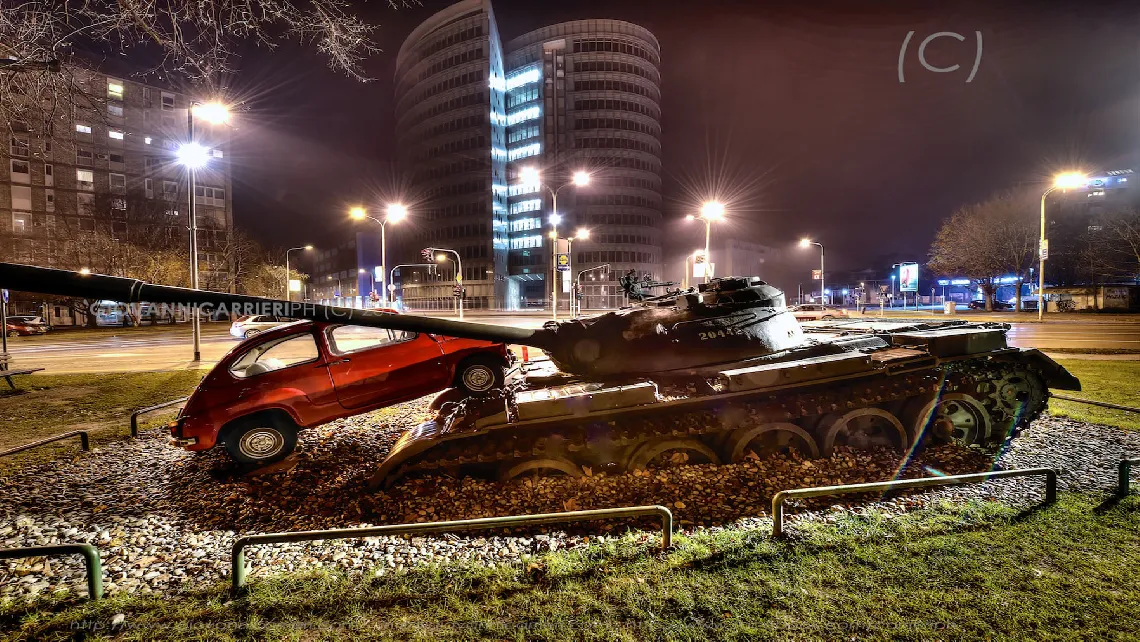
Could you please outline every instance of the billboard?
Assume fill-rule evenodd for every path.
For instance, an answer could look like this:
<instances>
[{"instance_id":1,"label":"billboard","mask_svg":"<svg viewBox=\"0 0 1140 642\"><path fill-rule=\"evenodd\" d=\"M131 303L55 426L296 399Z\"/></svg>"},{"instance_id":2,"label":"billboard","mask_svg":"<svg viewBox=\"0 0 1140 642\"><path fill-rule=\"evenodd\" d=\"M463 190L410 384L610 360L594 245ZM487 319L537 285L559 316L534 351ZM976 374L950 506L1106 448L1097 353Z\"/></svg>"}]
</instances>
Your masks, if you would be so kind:
<instances>
[{"instance_id":1,"label":"billboard","mask_svg":"<svg viewBox=\"0 0 1140 642\"><path fill-rule=\"evenodd\" d=\"M904 263L899 265L899 275L900 291L905 292L917 292L918 290L919 267L917 263Z\"/></svg>"}]
</instances>

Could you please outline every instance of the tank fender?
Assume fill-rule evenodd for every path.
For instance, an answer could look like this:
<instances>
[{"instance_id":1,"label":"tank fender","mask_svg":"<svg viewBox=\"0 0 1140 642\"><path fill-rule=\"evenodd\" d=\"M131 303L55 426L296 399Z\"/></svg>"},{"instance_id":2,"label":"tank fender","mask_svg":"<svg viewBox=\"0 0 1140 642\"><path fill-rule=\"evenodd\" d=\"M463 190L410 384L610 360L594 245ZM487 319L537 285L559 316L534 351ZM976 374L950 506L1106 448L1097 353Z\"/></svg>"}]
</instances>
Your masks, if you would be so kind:
<instances>
[{"instance_id":1,"label":"tank fender","mask_svg":"<svg viewBox=\"0 0 1140 642\"><path fill-rule=\"evenodd\" d=\"M1032 367L1044 376L1047 387L1064 390L1081 391L1081 384L1079 380L1053 359L1036 348L1023 348L1017 353L1001 357L999 359L1019 362Z\"/></svg>"}]
</instances>

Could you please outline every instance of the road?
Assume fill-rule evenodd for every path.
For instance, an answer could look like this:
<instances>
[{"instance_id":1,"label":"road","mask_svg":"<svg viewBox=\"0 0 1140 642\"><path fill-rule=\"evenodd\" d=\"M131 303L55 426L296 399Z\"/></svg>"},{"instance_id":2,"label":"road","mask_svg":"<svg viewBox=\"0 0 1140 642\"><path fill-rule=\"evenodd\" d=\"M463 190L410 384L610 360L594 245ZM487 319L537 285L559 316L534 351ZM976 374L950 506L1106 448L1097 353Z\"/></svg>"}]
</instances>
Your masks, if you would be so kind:
<instances>
[{"instance_id":1,"label":"road","mask_svg":"<svg viewBox=\"0 0 1140 642\"><path fill-rule=\"evenodd\" d=\"M194 363L191 359L191 334L188 326L129 329L107 328L96 331L60 332L39 337L9 339L9 351L17 367L44 367L46 374L168 370L210 367L238 343L228 335L228 325L206 323L203 327L202 362ZM1135 322L1066 320L1041 323L1014 323L1009 335L1010 345L1068 352L1086 350L1107 350L1130 351L1135 354L1105 356L1100 358L1140 359L1140 317ZM467 321L494 325L538 328L550 318L543 313L519 313L508 315L467 315Z\"/></svg>"}]
</instances>

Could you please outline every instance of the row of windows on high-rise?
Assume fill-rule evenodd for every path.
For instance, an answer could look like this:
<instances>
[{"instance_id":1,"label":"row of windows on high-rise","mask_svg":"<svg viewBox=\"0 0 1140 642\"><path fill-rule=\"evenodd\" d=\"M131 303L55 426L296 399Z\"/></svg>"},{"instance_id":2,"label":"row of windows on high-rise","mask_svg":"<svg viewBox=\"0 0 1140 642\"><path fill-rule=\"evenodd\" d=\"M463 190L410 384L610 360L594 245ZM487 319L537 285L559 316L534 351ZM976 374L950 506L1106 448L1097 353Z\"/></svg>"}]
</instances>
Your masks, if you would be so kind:
<instances>
[{"instance_id":1,"label":"row of windows on high-rise","mask_svg":"<svg viewBox=\"0 0 1140 642\"><path fill-rule=\"evenodd\" d=\"M514 90L508 93L507 100L507 107L510 108L535 100L539 98L539 85L527 85L522 88Z\"/></svg>"},{"instance_id":2,"label":"row of windows on high-rise","mask_svg":"<svg viewBox=\"0 0 1140 642\"><path fill-rule=\"evenodd\" d=\"M638 113L660 121L660 111L657 107L637 102L617 99L579 99L574 102L574 109L578 111L617 110Z\"/></svg>"},{"instance_id":3,"label":"row of windows on high-rise","mask_svg":"<svg viewBox=\"0 0 1140 642\"><path fill-rule=\"evenodd\" d=\"M603 38L597 39L580 39L575 41L573 45L573 53L609 52L630 55L642 58L657 66L660 62L657 54L638 44L622 40Z\"/></svg>"},{"instance_id":4,"label":"row of windows on high-rise","mask_svg":"<svg viewBox=\"0 0 1140 642\"><path fill-rule=\"evenodd\" d=\"M658 92L640 84L626 81L606 79L576 79L573 84L573 91L617 91L635 94L647 97L655 101L659 101Z\"/></svg>"},{"instance_id":5,"label":"row of windows on high-rise","mask_svg":"<svg viewBox=\"0 0 1140 642\"><path fill-rule=\"evenodd\" d=\"M458 225L437 228L423 232L419 236L420 241L434 241L446 239L465 238L486 235L488 227L486 223L478 223L474 224Z\"/></svg>"},{"instance_id":6,"label":"row of windows on high-rise","mask_svg":"<svg viewBox=\"0 0 1140 642\"><path fill-rule=\"evenodd\" d=\"M478 158L466 158L462 160L436 166L429 169L421 170L417 176L427 179L441 179L462 173L487 169L490 163L489 158L483 157Z\"/></svg>"},{"instance_id":7,"label":"row of windows on high-rise","mask_svg":"<svg viewBox=\"0 0 1140 642\"><path fill-rule=\"evenodd\" d=\"M661 205L660 200L637 195L621 194L582 194L577 196L576 204L580 205L589 206L626 206L643 207L653 209L658 209Z\"/></svg>"},{"instance_id":8,"label":"row of windows on high-rise","mask_svg":"<svg viewBox=\"0 0 1140 642\"><path fill-rule=\"evenodd\" d=\"M657 126L630 120L615 118L579 118L575 120L575 130L612 129L627 131L632 131L656 137L660 135L660 128Z\"/></svg>"},{"instance_id":9,"label":"row of windows on high-rise","mask_svg":"<svg viewBox=\"0 0 1140 642\"><path fill-rule=\"evenodd\" d=\"M420 123L429 118L466 107L478 105L481 106L486 105L487 97L485 92L481 91L474 93L461 95L435 104L420 113L403 127L404 131L410 130Z\"/></svg>"},{"instance_id":10,"label":"row of windows on high-rise","mask_svg":"<svg viewBox=\"0 0 1140 642\"><path fill-rule=\"evenodd\" d=\"M446 70L451 69L458 65L473 61L482 60L484 56L484 50L482 46L457 53L436 62L422 70L418 76L416 82L422 82L431 76Z\"/></svg>"},{"instance_id":11,"label":"row of windows on high-rise","mask_svg":"<svg viewBox=\"0 0 1140 642\"><path fill-rule=\"evenodd\" d=\"M575 139L575 147L582 149L623 149L639 151L657 156L661 156L661 148L659 143L619 137L584 137Z\"/></svg>"},{"instance_id":12,"label":"row of windows on high-rise","mask_svg":"<svg viewBox=\"0 0 1140 642\"><path fill-rule=\"evenodd\" d=\"M419 54L415 60L415 62L439 52L459 43L483 36L484 32L482 24L473 26L462 31L456 32L443 37L423 47L416 47ZM414 65L414 62L410 61L408 62Z\"/></svg>"},{"instance_id":13,"label":"row of windows on high-rise","mask_svg":"<svg viewBox=\"0 0 1140 642\"><path fill-rule=\"evenodd\" d=\"M442 134L460 131L465 131L473 127L486 124L487 120L485 116L481 114L473 114L438 124L423 131L420 138L424 139L434 137Z\"/></svg>"},{"instance_id":14,"label":"row of windows on high-rise","mask_svg":"<svg viewBox=\"0 0 1140 642\"><path fill-rule=\"evenodd\" d=\"M422 102L428 98L458 87L481 82L486 78L483 69L476 69L466 73L451 77L419 92L411 101L413 104Z\"/></svg>"},{"instance_id":15,"label":"row of windows on high-rise","mask_svg":"<svg viewBox=\"0 0 1140 642\"><path fill-rule=\"evenodd\" d=\"M426 152L419 155L420 158L433 158L441 155L464 151L480 149L486 146L486 136L480 135L463 139L455 140L429 148Z\"/></svg>"},{"instance_id":16,"label":"row of windows on high-rise","mask_svg":"<svg viewBox=\"0 0 1140 642\"><path fill-rule=\"evenodd\" d=\"M660 162L652 159L647 159L643 157L629 156L606 156L604 159L604 166L608 168L623 168L640 170L656 174L660 172Z\"/></svg>"},{"instance_id":17,"label":"row of windows on high-rise","mask_svg":"<svg viewBox=\"0 0 1140 642\"><path fill-rule=\"evenodd\" d=\"M423 217L428 220L438 220L457 217L480 215L484 215L489 209L489 204L484 200L480 201L468 202L438 207L423 209Z\"/></svg>"},{"instance_id":18,"label":"row of windows on high-rise","mask_svg":"<svg viewBox=\"0 0 1140 642\"><path fill-rule=\"evenodd\" d=\"M630 234L595 234L590 237L591 242L606 244L617 244L628 245L632 244L647 245L652 245L653 241L648 235Z\"/></svg>"},{"instance_id":19,"label":"row of windows on high-rise","mask_svg":"<svg viewBox=\"0 0 1140 642\"><path fill-rule=\"evenodd\" d=\"M471 180L463 182L439 186L426 190L423 198L429 198L448 197L474 193L480 193L486 190L486 181L482 180Z\"/></svg>"},{"instance_id":20,"label":"row of windows on high-rise","mask_svg":"<svg viewBox=\"0 0 1140 642\"><path fill-rule=\"evenodd\" d=\"M656 191L660 190L660 181L646 178L621 176L619 177L606 177L593 180L598 186L615 187L630 187Z\"/></svg>"},{"instance_id":21,"label":"row of windows on high-rise","mask_svg":"<svg viewBox=\"0 0 1140 642\"><path fill-rule=\"evenodd\" d=\"M619 262L650 263L655 263L655 254L647 252L625 251L591 251L577 253L576 260L579 264L586 263L615 263Z\"/></svg>"},{"instance_id":22,"label":"row of windows on high-rise","mask_svg":"<svg viewBox=\"0 0 1140 642\"><path fill-rule=\"evenodd\" d=\"M653 218L647 215L626 213L609 213L607 214L592 214L587 217L588 225L630 225L651 227L655 226L655 222Z\"/></svg>"},{"instance_id":23,"label":"row of windows on high-rise","mask_svg":"<svg viewBox=\"0 0 1140 642\"><path fill-rule=\"evenodd\" d=\"M539 136L540 133L538 124L534 124L534 125L512 128L508 135L508 143L514 143L518 142Z\"/></svg>"},{"instance_id":24,"label":"row of windows on high-rise","mask_svg":"<svg viewBox=\"0 0 1140 642\"><path fill-rule=\"evenodd\" d=\"M660 78L656 70L651 71L639 65L626 62L622 62L609 60L597 60L595 61L576 61L573 66L574 72L612 72L627 73L637 75L655 82Z\"/></svg>"}]
</instances>

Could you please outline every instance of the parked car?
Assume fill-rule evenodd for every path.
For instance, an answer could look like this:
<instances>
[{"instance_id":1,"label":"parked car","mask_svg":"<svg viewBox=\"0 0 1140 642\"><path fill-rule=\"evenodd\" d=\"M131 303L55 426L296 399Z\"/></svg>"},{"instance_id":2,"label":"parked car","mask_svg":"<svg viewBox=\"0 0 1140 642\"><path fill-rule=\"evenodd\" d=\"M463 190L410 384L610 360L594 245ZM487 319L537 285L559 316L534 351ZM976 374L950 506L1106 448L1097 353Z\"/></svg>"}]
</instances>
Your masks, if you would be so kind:
<instances>
[{"instance_id":1,"label":"parked car","mask_svg":"<svg viewBox=\"0 0 1140 642\"><path fill-rule=\"evenodd\" d=\"M263 330L236 346L206 375L169 428L174 444L196 452L222 444L233 459L244 464L265 464L282 459L294 450L299 430L410 400L453 387L469 395L482 395L502 386L513 357L504 344L357 326L302 321Z\"/></svg>"},{"instance_id":2,"label":"parked car","mask_svg":"<svg viewBox=\"0 0 1140 642\"><path fill-rule=\"evenodd\" d=\"M231 324L230 332L231 336L240 339L247 339L267 330L296 321L289 318L270 315L248 315L240 317Z\"/></svg>"},{"instance_id":3,"label":"parked car","mask_svg":"<svg viewBox=\"0 0 1140 642\"><path fill-rule=\"evenodd\" d=\"M8 317L5 322L5 331L8 337L41 335L47 333L47 326L18 320L20 317Z\"/></svg>"},{"instance_id":4,"label":"parked car","mask_svg":"<svg viewBox=\"0 0 1140 642\"><path fill-rule=\"evenodd\" d=\"M994 300L992 303L992 310L996 311L1013 309L1014 305L1005 302ZM985 310L986 308L985 300L978 299L980 300L974 300L969 303L969 308L975 310Z\"/></svg>"},{"instance_id":5,"label":"parked car","mask_svg":"<svg viewBox=\"0 0 1140 642\"><path fill-rule=\"evenodd\" d=\"M20 323L26 325L37 326L43 328L45 332L50 330L51 328L43 317L32 315L11 315L7 317L7 321L11 322Z\"/></svg>"},{"instance_id":6,"label":"parked car","mask_svg":"<svg viewBox=\"0 0 1140 642\"><path fill-rule=\"evenodd\" d=\"M826 320L849 317L847 310L838 307L820 304L805 304L794 306L791 310L797 321Z\"/></svg>"}]
</instances>

